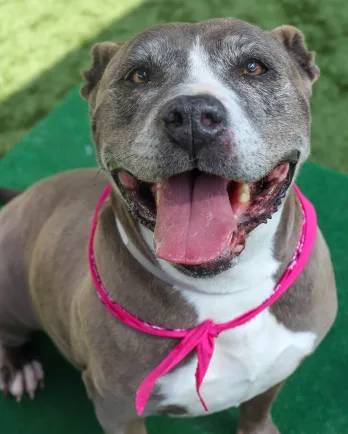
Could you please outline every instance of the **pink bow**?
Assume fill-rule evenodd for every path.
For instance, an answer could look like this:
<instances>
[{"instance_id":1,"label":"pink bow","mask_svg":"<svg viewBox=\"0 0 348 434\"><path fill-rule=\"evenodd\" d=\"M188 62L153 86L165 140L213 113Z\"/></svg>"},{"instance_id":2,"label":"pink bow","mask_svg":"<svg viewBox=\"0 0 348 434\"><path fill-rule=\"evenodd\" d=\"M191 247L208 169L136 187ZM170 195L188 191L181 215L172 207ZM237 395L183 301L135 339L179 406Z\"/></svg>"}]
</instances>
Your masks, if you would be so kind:
<instances>
[{"instance_id":1,"label":"pink bow","mask_svg":"<svg viewBox=\"0 0 348 434\"><path fill-rule=\"evenodd\" d=\"M182 360L196 348L197 349L198 363L195 376L196 380L196 390L204 409L209 411L200 393L200 388L206 374L214 352L214 340L218 335L214 321L208 320L196 327L188 331L186 335L174 349L169 354L142 382L137 392L136 399L136 408L139 416L143 413L146 403L155 384L158 378L167 373L174 367L179 364Z\"/></svg>"}]
</instances>

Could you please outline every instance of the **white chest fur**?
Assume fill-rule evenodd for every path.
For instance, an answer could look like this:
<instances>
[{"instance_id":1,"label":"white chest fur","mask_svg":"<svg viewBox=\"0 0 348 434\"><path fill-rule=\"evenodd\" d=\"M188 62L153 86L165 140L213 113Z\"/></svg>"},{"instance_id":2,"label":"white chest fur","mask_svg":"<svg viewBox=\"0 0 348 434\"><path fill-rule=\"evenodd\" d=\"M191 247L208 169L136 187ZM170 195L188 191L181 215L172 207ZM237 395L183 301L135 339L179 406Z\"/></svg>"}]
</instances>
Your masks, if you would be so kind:
<instances>
[{"instance_id":1,"label":"white chest fur","mask_svg":"<svg viewBox=\"0 0 348 434\"><path fill-rule=\"evenodd\" d=\"M223 332L215 341L215 352L203 383L201 392L211 412L219 411L230 407L237 406L277 384L291 375L303 359L314 350L316 335L310 332L293 332L278 322L269 310L265 310L250 322L237 328ZM159 261L161 266L166 272L184 283L193 284L205 293L181 290L182 295L194 306L200 322L210 318L216 323L228 321L256 307L269 297L276 285L273 276L279 265L272 252L274 235L279 223L281 211L277 211L272 220L254 230L236 266L210 279L197 279L185 277L166 262ZM196 393L195 384L195 372L197 364L196 356L189 362L158 380L157 384L164 399L160 406L175 405L183 406L192 415L199 415L205 413ZM142 227L143 236L151 247L153 244L153 234Z\"/></svg>"},{"instance_id":2,"label":"white chest fur","mask_svg":"<svg viewBox=\"0 0 348 434\"><path fill-rule=\"evenodd\" d=\"M200 391L211 413L231 407L235 407L279 383L293 373L303 358L313 350L315 335L311 333L293 333L280 324L276 320L269 312L265 311L249 323L237 329L224 332L216 339L214 356ZM165 400L161 402L161 406L176 405L184 406L191 415L199 415L205 413L195 391L195 374L197 359L195 356L189 363L160 379L157 383Z\"/></svg>"}]
</instances>

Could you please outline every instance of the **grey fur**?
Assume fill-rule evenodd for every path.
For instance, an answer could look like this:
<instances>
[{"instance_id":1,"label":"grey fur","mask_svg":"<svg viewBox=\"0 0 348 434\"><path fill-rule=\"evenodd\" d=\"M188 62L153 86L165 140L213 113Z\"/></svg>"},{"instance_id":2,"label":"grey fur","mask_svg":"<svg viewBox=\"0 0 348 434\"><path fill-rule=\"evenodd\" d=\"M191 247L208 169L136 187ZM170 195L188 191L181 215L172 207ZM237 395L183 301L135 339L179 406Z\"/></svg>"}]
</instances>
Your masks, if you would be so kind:
<instances>
[{"instance_id":1,"label":"grey fur","mask_svg":"<svg viewBox=\"0 0 348 434\"><path fill-rule=\"evenodd\" d=\"M94 88L90 99L94 139L97 146L99 162L107 171L107 163L115 162L141 180L153 183L171 175L196 168L240 181L250 182L262 178L278 163L294 151L300 151L301 162L307 158L309 151L310 120L309 101L312 78L297 60L307 58L308 68L316 68L310 55L306 50L302 36L297 29L284 26L272 32L266 32L247 23L235 20L223 19L194 24L171 24L147 30L131 41L114 51L97 88ZM161 107L175 96L187 94L185 84L190 83L189 66L190 55L197 45L201 48L209 68L227 92L236 96L241 115L236 119L233 106L225 98L224 102L229 116L229 124L217 142L199 152L193 161L188 152L176 147L165 133L160 120ZM263 77L245 78L242 70L250 59L259 59L270 69ZM133 85L123 80L132 69L148 67L151 81L143 85ZM291 41L296 34L303 46L302 58L297 45L295 58ZM236 139L241 118L245 124L245 128ZM287 35L287 43L282 43L283 34ZM105 47L99 45L99 50L103 51Z\"/></svg>"},{"instance_id":2,"label":"grey fur","mask_svg":"<svg viewBox=\"0 0 348 434\"><path fill-rule=\"evenodd\" d=\"M317 78L318 71L299 31L290 27L282 27L269 33L237 20L215 20L197 24L171 24L149 29L125 44L103 43L93 47L93 67L85 74L86 82L80 93L88 100L99 163L107 171L109 162L116 162L140 179L151 182L179 172L196 168L240 180L250 181L261 178L282 160L300 150L299 166L308 154L310 125L309 103L312 82ZM44 330L64 355L81 371L88 395L93 401L99 421L107 434L146 434L144 422L136 417L134 399L138 386L145 376L157 366L174 346L176 342L139 333L116 320L99 301L90 277L87 259L88 234L95 204L108 179L104 174L84 170L63 174L37 183L6 206L0 213L0 348L9 356L9 346L19 346L28 340L28 333L38 329ZM141 236L138 226L116 190L103 207L98 223L95 241L95 257L103 283L115 300L126 309L147 322L170 328L190 328L197 324L197 313L180 294L150 274L137 263L124 246L115 227L114 217L115 211L132 241L142 253L155 263L155 259ZM185 150L177 147L166 137L157 116L164 103L184 92L193 92L189 66L195 46L198 46L215 78L233 97L223 101L231 122L226 131L225 140L200 151L192 162ZM336 311L335 287L329 256L320 235L308 268L285 300L279 300L272 308L274 314L286 327L297 330L313 330L321 340L333 322ZM277 432L269 414L271 404L278 390L278 386L243 404L238 434L272 434ZM298 205L291 194L286 198L274 252L281 264L279 274L286 266L296 238L299 224ZM269 65L271 73L258 81L249 81L242 75L244 62L256 56ZM135 88L123 79L134 68L143 67L145 62L154 75L148 85ZM146 415L165 412L183 414L187 409L171 406L164 408L160 389L154 391L146 409ZM238 123L229 103L239 110ZM325 321L320 321L325 306L329 306ZM245 131L238 131L240 125L247 126Z\"/></svg>"}]
</instances>

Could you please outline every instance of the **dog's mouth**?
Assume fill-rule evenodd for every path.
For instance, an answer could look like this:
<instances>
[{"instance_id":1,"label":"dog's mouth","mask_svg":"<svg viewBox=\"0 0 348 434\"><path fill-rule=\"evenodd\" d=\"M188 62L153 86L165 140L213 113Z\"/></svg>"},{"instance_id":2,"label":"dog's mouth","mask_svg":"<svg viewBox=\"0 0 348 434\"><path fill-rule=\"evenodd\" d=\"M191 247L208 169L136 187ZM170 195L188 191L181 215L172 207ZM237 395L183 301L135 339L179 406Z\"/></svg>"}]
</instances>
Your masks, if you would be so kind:
<instances>
[{"instance_id":1,"label":"dog's mouth","mask_svg":"<svg viewBox=\"0 0 348 434\"><path fill-rule=\"evenodd\" d=\"M260 180L248 184L195 170L175 175L153 184L140 181L126 171L110 168L113 177L127 202L132 213L138 221L154 232L154 245L156 256L173 264L184 273L201 277L216 274L228 268L235 257L239 256L244 249L248 234L259 225L266 222L278 208L292 180L296 163L281 162L266 176Z\"/></svg>"}]
</instances>

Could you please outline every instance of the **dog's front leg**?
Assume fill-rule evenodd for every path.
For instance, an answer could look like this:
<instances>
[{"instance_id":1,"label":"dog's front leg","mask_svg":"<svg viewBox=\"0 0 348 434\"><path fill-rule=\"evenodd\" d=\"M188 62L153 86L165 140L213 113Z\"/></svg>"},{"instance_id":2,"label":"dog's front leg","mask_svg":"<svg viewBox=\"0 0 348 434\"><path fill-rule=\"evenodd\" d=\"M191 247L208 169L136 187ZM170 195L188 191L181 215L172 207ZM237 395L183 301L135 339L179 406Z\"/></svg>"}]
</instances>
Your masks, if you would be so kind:
<instances>
[{"instance_id":1,"label":"dog's front leg","mask_svg":"<svg viewBox=\"0 0 348 434\"><path fill-rule=\"evenodd\" d=\"M133 416L129 416L127 410L122 411L123 404L121 399L106 399L99 396L94 396L92 399L98 420L103 429L106 434L147 434L144 420L139 418L134 419Z\"/></svg>"},{"instance_id":2,"label":"dog's front leg","mask_svg":"<svg viewBox=\"0 0 348 434\"><path fill-rule=\"evenodd\" d=\"M147 434L145 425L144 420L139 418L137 419L124 420L124 419L119 413L114 405L97 400L98 401L94 401L95 408L98 420L103 429L106 434Z\"/></svg>"},{"instance_id":3,"label":"dog's front leg","mask_svg":"<svg viewBox=\"0 0 348 434\"><path fill-rule=\"evenodd\" d=\"M85 385L88 396L93 402L98 420L103 429L105 434L147 434L144 419L139 418L135 418L135 411L129 404L129 398L122 395L118 396L107 391L100 394L94 385L90 372L86 369L82 374L82 378Z\"/></svg>"},{"instance_id":4,"label":"dog's front leg","mask_svg":"<svg viewBox=\"0 0 348 434\"><path fill-rule=\"evenodd\" d=\"M144 421L143 419L136 419L136 420L129 422L126 427L126 434L147 434L147 433Z\"/></svg>"},{"instance_id":5,"label":"dog's front leg","mask_svg":"<svg viewBox=\"0 0 348 434\"><path fill-rule=\"evenodd\" d=\"M105 434L147 434L146 428L143 420L137 419L132 421L131 421L121 426L108 428L109 427L104 426L103 422L100 420L99 421L102 426L104 430Z\"/></svg>"},{"instance_id":6,"label":"dog's front leg","mask_svg":"<svg viewBox=\"0 0 348 434\"><path fill-rule=\"evenodd\" d=\"M275 398L281 388L281 384L280 384L273 387L266 392L240 405L240 418L238 426L237 434L280 434L272 419L270 411Z\"/></svg>"}]
</instances>

